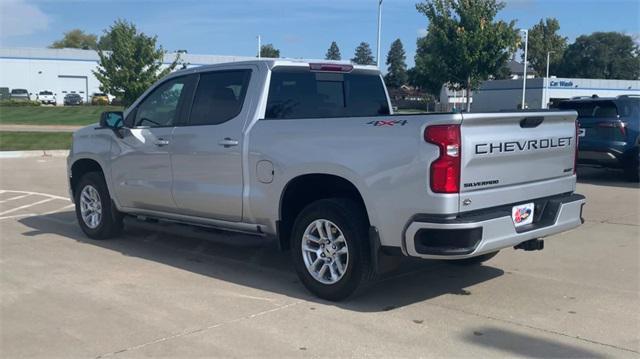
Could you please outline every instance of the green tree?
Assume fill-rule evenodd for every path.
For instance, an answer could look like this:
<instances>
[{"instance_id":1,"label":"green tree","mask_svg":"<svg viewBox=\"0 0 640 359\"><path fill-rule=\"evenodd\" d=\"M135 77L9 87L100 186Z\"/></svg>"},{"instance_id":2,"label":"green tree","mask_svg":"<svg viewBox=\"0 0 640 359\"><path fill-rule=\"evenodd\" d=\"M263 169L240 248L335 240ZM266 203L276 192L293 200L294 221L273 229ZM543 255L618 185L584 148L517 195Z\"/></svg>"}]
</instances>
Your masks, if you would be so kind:
<instances>
[{"instance_id":1,"label":"green tree","mask_svg":"<svg viewBox=\"0 0 640 359\"><path fill-rule=\"evenodd\" d=\"M631 36L615 32L596 32L589 35L583 35L577 38L573 44L569 45L563 56L559 74L565 77L615 79L624 79L635 80L640 77L640 49Z\"/></svg>"},{"instance_id":2,"label":"green tree","mask_svg":"<svg viewBox=\"0 0 640 359\"><path fill-rule=\"evenodd\" d=\"M170 65L162 69L165 52L161 46L157 47L157 36L150 37L138 31L134 24L118 19L109 29L107 33L111 40L112 50L108 52L102 49L98 50L99 59L98 69L92 72L101 83L100 90L121 98L125 106L132 104L143 92L155 82L175 69L179 60L179 54Z\"/></svg>"},{"instance_id":3,"label":"green tree","mask_svg":"<svg viewBox=\"0 0 640 359\"><path fill-rule=\"evenodd\" d=\"M415 67L410 70L410 83L414 86L421 88L424 91L436 97L439 97L442 85L449 81L445 64L440 58L441 54L436 51L435 40L435 36L427 36L417 39L417 48L415 58Z\"/></svg>"},{"instance_id":4,"label":"green tree","mask_svg":"<svg viewBox=\"0 0 640 359\"><path fill-rule=\"evenodd\" d=\"M443 79L453 89L462 89L473 90L482 81L497 73L516 48L518 37L514 22L495 21L496 14L504 7L504 3L493 0L427 0L416 5L417 10L428 18L429 22L427 37L418 40L424 48L416 54L416 63L423 79L429 76ZM470 99L467 98L467 111L470 111ZM423 55L427 59L420 59Z\"/></svg>"},{"instance_id":5,"label":"green tree","mask_svg":"<svg viewBox=\"0 0 640 359\"><path fill-rule=\"evenodd\" d=\"M385 81L386 85L392 88L398 88L401 86L406 84L408 80L406 60L406 57L403 45L400 39L396 39L392 44L387 56L386 64L388 65L388 72L385 77Z\"/></svg>"},{"instance_id":6,"label":"green tree","mask_svg":"<svg viewBox=\"0 0 640 359\"><path fill-rule=\"evenodd\" d=\"M334 40L327 51L325 58L327 60L341 60L341 55L340 50L336 42Z\"/></svg>"},{"instance_id":7,"label":"green tree","mask_svg":"<svg viewBox=\"0 0 640 359\"><path fill-rule=\"evenodd\" d=\"M280 50L275 48L272 44L261 45L260 56L263 58L279 58L280 56Z\"/></svg>"},{"instance_id":8,"label":"green tree","mask_svg":"<svg viewBox=\"0 0 640 359\"><path fill-rule=\"evenodd\" d=\"M62 39L54 42L48 47L51 48L57 49L66 48L73 48L89 50L95 50L97 47L97 36L92 34L85 33L85 32L79 29L74 29L65 33Z\"/></svg>"},{"instance_id":9,"label":"green tree","mask_svg":"<svg viewBox=\"0 0 640 359\"><path fill-rule=\"evenodd\" d=\"M540 76L546 76L547 57L547 53L550 52L550 73L556 73L564 52L567 46L567 38L557 34L560 28L559 21L554 18L548 18L544 20L541 19L539 23L535 25L529 30L528 49L528 63L536 72Z\"/></svg>"},{"instance_id":10,"label":"green tree","mask_svg":"<svg viewBox=\"0 0 640 359\"><path fill-rule=\"evenodd\" d=\"M373 55L369 44L365 42L361 42L359 46L356 48L354 58L350 59L353 63L363 65L374 65L375 63Z\"/></svg>"},{"instance_id":11,"label":"green tree","mask_svg":"<svg viewBox=\"0 0 640 359\"><path fill-rule=\"evenodd\" d=\"M105 32L98 40L97 45L97 49L100 49L104 51L108 51L112 50L113 46L112 44L112 40L109 32Z\"/></svg>"}]
</instances>

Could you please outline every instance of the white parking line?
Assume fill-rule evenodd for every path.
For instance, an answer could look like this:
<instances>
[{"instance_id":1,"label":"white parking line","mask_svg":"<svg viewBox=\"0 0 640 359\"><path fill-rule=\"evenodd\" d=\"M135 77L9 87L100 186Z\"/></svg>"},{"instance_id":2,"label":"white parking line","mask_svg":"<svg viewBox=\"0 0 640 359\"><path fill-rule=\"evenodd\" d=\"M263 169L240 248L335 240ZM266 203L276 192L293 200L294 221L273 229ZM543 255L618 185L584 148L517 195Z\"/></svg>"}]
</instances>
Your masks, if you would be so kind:
<instances>
[{"instance_id":1,"label":"white parking line","mask_svg":"<svg viewBox=\"0 0 640 359\"><path fill-rule=\"evenodd\" d=\"M28 213L26 214L11 215L9 216L0 217L0 220L8 219L19 218L28 217L37 216L37 214L31 213Z\"/></svg>"},{"instance_id":2,"label":"white parking line","mask_svg":"<svg viewBox=\"0 0 640 359\"><path fill-rule=\"evenodd\" d=\"M30 194L24 194L22 195L21 195L4 200L1 200L0 203L3 203L15 200L21 199L32 195Z\"/></svg>"},{"instance_id":3,"label":"white parking line","mask_svg":"<svg viewBox=\"0 0 640 359\"><path fill-rule=\"evenodd\" d=\"M11 190L0 190L0 194L3 193L7 192L24 194L35 195L43 196L61 200L70 201L69 197L60 196L49 194L44 193L27 191Z\"/></svg>"},{"instance_id":4,"label":"white parking line","mask_svg":"<svg viewBox=\"0 0 640 359\"><path fill-rule=\"evenodd\" d=\"M47 215L51 214L56 213L65 209L70 208L75 206L74 204L70 204L59 208L58 209L43 213L40 215Z\"/></svg>"},{"instance_id":5,"label":"white parking line","mask_svg":"<svg viewBox=\"0 0 640 359\"><path fill-rule=\"evenodd\" d=\"M45 193L13 190L0 190L0 194L5 193L18 194L18 196L3 200L0 203L16 200L30 196L38 196L47 197L47 198L33 203L10 209L0 213L0 220L9 219L32 217L45 216L61 212L69 208L74 207L74 204L68 204L57 209L41 213L31 213L7 215L7 214L35 206L55 200L61 200L69 202L69 198ZM66 221L56 218L42 217L46 219L64 224L71 224L75 223L75 219L72 221Z\"/></svg>"},{"instance_id":6,"label":"white parking line","mask_svg":"<svg viewBox=\"0 0 640 359\"><path fill-rule=\"evenodd\" d=\"M45 203L51 201L52 201L57 198L49 198L29 204L17 207L0 213L0 216L7 215L5 214L11 213L16 211L34 206Z\"/></svg>"}]
</instances>

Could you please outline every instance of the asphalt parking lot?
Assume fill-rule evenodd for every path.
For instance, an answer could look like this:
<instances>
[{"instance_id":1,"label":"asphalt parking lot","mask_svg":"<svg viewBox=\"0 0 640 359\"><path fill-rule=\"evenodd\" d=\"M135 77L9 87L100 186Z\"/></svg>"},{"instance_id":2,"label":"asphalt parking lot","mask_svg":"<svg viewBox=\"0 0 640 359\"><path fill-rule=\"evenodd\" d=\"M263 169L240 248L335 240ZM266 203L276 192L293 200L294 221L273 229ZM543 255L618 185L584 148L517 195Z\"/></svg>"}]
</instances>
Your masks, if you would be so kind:
<instances>
[{"instance_id":1,"label":"asphalt parking lot","mask_svg":"<svg viewBox=\"0 0 640 359\"><path fill-rule=\"evenodd\" d=\"M586 222L581 228L549 238L540 252L506 250L480 268L462 268L439 262L410 262L354 299L341 303L324 302L309 295L296 278L287 255L278 252L275 244L263 239L173 225L128 221L126 235L111 241L92 241L85 238L76 224L72 206L67 199L64 157L0 159L0 357L131 357L154 356L179 357L211 356L222 357L410 357L425 356L636 357L640 356L640 302L639 187L618 180L617 172L582 169L578 192L587 195Z\"/></svg>"}]
</instances>

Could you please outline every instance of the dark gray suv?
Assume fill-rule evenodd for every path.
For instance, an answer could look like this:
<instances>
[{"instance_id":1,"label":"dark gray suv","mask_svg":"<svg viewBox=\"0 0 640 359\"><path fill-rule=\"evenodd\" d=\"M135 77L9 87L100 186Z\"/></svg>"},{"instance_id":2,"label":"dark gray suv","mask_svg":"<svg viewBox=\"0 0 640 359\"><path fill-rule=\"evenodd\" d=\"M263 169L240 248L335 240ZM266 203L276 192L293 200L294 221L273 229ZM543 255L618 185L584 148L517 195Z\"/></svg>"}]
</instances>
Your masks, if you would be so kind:
<instances>
[{"instance_id":1,"label":"dark gray suv","mask_svg":"<svg viewBox=\"0 0 640 359\"><path fill-rule=\"evenodd\" d=\"M580 130L578 160L578 164L596 165L604 167L622 169L629 180L639 182L639 146L640 134L639 130L640 114L640 96L632 95L624 95L613 98L592 97L575 99L564 101L559 104L560 109L577 111Z\"/></svg>"}]
</instances>

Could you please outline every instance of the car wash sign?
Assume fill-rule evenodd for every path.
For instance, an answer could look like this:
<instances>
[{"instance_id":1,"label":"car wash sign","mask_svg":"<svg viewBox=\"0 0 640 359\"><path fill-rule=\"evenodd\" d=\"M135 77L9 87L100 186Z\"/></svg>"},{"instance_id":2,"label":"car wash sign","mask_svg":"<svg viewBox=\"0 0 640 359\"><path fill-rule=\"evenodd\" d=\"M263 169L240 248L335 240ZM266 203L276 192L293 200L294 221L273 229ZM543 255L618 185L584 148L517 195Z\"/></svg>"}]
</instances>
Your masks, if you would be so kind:
<instances>
[{"instance_id":1,"label":"car wash sign","mask_svg":"<svg viewBox=\"0 0 640 359\"><path fill-rule=\"evenodd\" d=\"M552 87L566 88L570 88L574 86L574 84L572 81L566 80L551 80L549 86Z\"/></svg>"}]
</instances>

